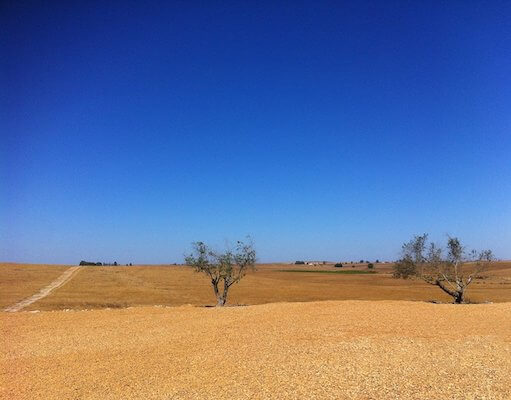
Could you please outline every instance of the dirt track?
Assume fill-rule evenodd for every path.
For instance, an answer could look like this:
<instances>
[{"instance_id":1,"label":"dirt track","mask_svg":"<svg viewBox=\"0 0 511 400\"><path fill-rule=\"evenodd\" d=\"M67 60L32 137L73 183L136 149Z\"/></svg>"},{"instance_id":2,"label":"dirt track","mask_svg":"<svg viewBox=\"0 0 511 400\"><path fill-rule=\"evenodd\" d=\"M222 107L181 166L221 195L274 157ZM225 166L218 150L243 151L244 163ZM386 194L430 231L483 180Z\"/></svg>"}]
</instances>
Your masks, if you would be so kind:
<instances>
[{"instance_id":1,"label":"dirt track","mask_svg":"<svg viewBox=\"0 0 511 400\"><path fill-rule=\"evenodd\" d=\"M82 267L76 266L68 269L63 273L55 280L35 294L21 301L6 308L4 311L9 312L17 312L39 300L40 300L47 296L54 290L62 286L72 278L78 271Z\"/></svg>"},{"instance_id":2,"label":"dirt track","mask_svg":"<svg viewBox=\"0 0 511 400\"><path fill-rule=\"evenodd\" d=\"M380 301L337 301L308 303L284 303L222 309L189 307L162 308L146 307L118 310L0 313L0 329L5 345L1 347L2 375L1 399L57 398L104 399L179 399L202 398L229 399L259 398L422 399L511 399L511 303L480 305L438 305L416 302Z\"/></svg>"}]
</instances>

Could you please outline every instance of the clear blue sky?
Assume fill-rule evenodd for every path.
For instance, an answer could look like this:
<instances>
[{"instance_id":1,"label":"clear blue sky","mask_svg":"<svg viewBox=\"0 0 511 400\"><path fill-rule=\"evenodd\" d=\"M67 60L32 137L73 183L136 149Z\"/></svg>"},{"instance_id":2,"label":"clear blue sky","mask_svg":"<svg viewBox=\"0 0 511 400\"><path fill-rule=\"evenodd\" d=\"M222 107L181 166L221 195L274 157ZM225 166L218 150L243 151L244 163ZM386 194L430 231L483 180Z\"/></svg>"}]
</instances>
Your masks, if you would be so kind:
<instances>
[{"instance_id":1,"label":"clear blue sky","mask_svg":"<svg viewBox=\"0 0 511 400\"><path fill-rule=\"evenodd\" d=\"M456 1L436 2L217 2L213 1L129 2L45 2L3 1L0 7L1 42L0 109L0 257L1 261L76 263L82 259L142 263L180 262L192 241L201 240L219 247L251 234L261 261L307 259L348 260L395 259L402 243L415 233L429 232L435 241L443 242L447 234L459 236L470 248L492 248L498 257L511 259L511 2Z\"/></svg>"}]
</instances>

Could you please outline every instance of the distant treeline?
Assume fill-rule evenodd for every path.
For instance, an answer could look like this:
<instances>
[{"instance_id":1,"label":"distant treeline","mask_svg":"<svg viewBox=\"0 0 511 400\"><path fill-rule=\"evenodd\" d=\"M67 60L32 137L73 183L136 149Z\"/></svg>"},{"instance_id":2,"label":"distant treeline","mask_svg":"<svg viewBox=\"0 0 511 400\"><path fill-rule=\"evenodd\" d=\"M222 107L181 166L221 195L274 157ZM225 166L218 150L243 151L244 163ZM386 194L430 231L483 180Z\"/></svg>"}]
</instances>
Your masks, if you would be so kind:
<instances>
[{"instance_id":1,"label":"distant treeline","mask_svg":"<svg viewBox=\"0 0 511 400\"><path fill-rule=\"evenodd\" d=\"M112 263L98 262L91 262L82 260L79 264L81 266L117 266L119 265L116 261ZM128 263L130 264L126 264L126 266L132 266L132 263Z\"/></svg>"}]
</instances>

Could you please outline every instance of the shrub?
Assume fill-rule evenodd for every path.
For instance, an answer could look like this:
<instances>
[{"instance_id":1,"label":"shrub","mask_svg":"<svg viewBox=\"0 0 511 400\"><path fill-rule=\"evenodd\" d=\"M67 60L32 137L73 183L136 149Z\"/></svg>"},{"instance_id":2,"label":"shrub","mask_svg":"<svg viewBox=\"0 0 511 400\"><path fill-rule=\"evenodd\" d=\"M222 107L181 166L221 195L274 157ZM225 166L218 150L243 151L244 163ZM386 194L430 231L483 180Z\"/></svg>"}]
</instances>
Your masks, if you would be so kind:
<instances>
[{"instance_id":1,"label":"shrub","mask_svg":"<svg viewBox=\"0 0 511 400\"><path fill-rule=\"evenodd\" d=\"M342 268L343 266L343 264L341 263L336 263L335 266L337 268Z\"/></svg>"},{"instance_id":2,"label":"shrub","mask_svg":"<svg viewBox=\"0 0 511 400\"><path fill-rule=\"evenodd\" d=\"M81 260L83 261L80 261L79 265L82 266L92 266L101 265L101 263L98 263L85 261Z\"/></svg>"},{"instance_id":3,"label":"shrub","mask_svg":"<svg viewBox=\"0 0 511 400\"><path fill-rule=\"evenodd\" d=\"M369 269L373 269L374 268L374 264L372 263L368 263L367 268Z\"/></svg>"},{"instance_id":4,"label":"shrub","mask_svg":"<svg viewBox=\"0 0 511 400\"><path fill-rule=\"evenodd\" d=\"M416 264L409 259L405 258L399 261L394 265L394 269L393 276L395 278L407 279L413 277L417 275L417 269Z\"/></svg>"}]
</instances>

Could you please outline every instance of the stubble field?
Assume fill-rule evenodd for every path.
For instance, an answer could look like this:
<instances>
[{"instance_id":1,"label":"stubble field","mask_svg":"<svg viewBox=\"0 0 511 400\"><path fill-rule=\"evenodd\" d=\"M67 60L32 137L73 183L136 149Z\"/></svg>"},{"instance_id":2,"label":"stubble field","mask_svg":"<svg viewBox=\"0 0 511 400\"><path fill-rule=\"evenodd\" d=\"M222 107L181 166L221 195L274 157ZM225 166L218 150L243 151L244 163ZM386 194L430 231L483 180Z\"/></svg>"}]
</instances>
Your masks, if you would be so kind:
<instances>
[{"instance_id":1,"label":"stubble field","mask_svg":"<svg viewBox=\"0 0 511 400\"><path fill-rule=\"evenodd\" d=\"M0 263L0 310L19 301L33 294L56 278L69 268L68 266L46 265L32 264Z\"/></svg>"},{"instance_id":2,"label":"stubble field","mask_svg":"<svg viewBox=\"0 0 511 400\"><path fill-rule=\"evenodd\" d=\"M300 266L281 264L264 264L258 266L256 273L250 273L238 284L233 286L229 294L228 303L246 305L280 302L337 300L373 300L450 301L449 297L437 288L416 280L400 280L392 278L392 266L388 264L376 264L375 274L352 274L348 272L368 272L366 265L348 266L338 270L331 265L321 266ZM51 310L74 309L116 308L145 305L211 305L215 303L214 295L206 277L182 266L123 266L119 267L84 267L67 283L44 298L29 306L25 310ZM1 303L6 306L17 301L50 282L67 268L60 266L36 266L32 265L0 264L0 275ZM511 302L511 262L499 262L485 273L486 279L476 281L469 287L468 298L474 302ZM329 271L342 273L323 273L319 271ZM291 272L295 270L319 272Z\"/></svg>"}]
</instances>

